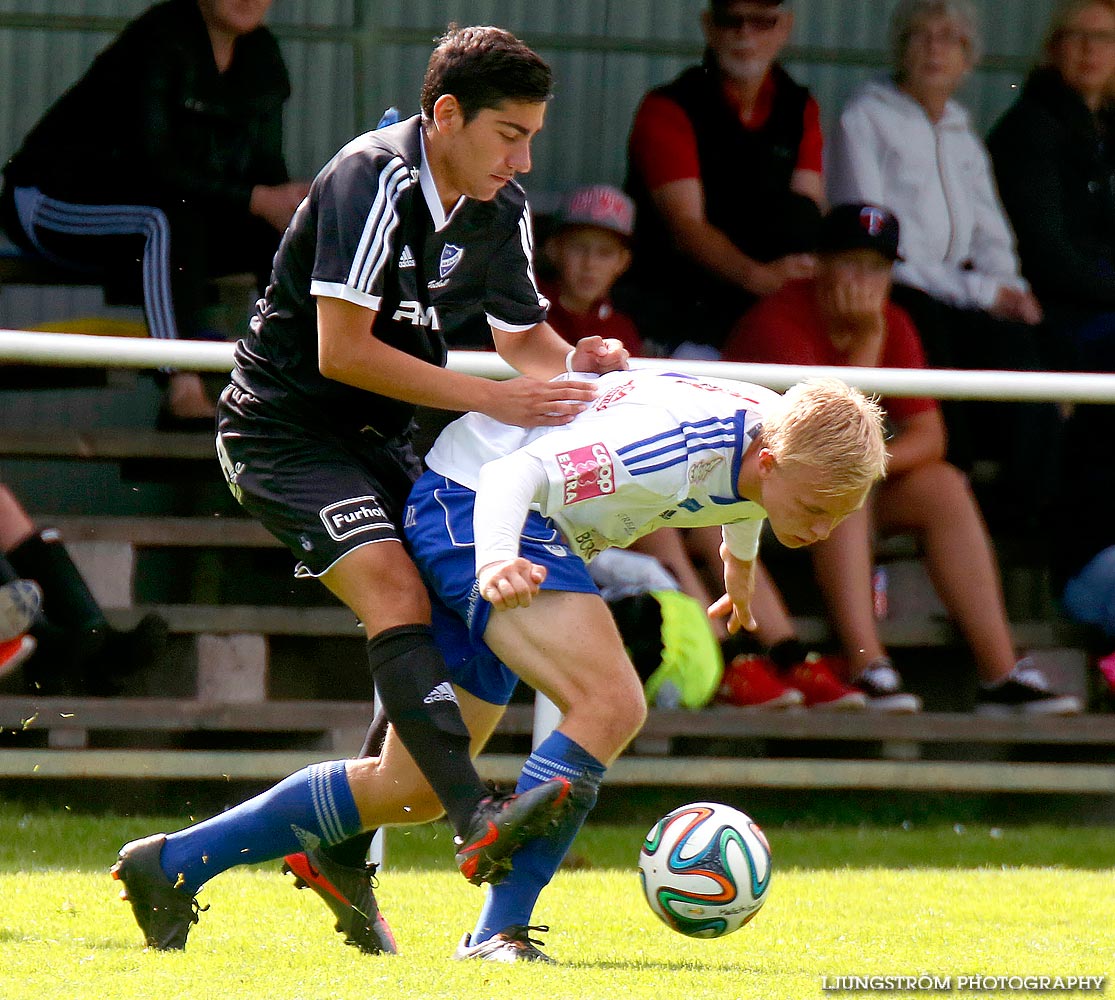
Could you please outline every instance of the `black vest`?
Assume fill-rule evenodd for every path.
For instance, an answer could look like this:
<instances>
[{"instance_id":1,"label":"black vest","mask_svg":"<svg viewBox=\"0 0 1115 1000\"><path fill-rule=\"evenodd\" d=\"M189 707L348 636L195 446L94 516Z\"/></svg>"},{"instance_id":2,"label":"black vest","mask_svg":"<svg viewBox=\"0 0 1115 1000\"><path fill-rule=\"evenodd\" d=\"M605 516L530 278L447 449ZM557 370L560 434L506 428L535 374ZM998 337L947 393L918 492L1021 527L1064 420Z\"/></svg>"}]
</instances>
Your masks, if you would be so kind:
<instances>
[{"instance_id":1,"label":"black vest","mask_svg":"<svg viewBox=\"0 0 1115 1000\"><path fill-rule=\"evenodd\" d=\"M743 253L762 261L812 249L812 232L802 241L786 231L799 229L794 207L787 210L788 201L801 200L790 196L789 185L796 166L804 128L804 112L810 94L776 64L772 68L775 95L769 116L759 129L747 129L741 124L737 110L726 99L719 76L708 56L703 64L686 69L677 79L651 92L672 99L687 115L695 132L707 220L726 233ZM629 169L626 188L636 202L635 267L641 279L664 280L673 286L681 276L707 286L710 278L676 251L642 178Z\"/></svg>"}]
</instances>

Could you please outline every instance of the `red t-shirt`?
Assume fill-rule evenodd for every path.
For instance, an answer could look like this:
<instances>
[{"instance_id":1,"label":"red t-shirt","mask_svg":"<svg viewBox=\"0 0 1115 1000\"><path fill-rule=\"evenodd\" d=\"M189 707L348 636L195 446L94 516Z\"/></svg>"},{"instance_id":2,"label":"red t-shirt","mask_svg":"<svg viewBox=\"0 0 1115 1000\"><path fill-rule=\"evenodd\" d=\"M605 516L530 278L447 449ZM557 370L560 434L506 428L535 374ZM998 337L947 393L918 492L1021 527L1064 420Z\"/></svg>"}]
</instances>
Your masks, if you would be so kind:
<instances>
[{"instance_id":1,"label":"red t-shirt","mask_svg":"<svg viewBox=\"0 0 1115 1000\"><path fill-rule=\"evenodd\" d=\"M651 191L673 181L701 177L696 136L690 120L680 105L666 96L652 92L645 97L636 114L629 141L629 157L634 168ZM823 144L818 103L810 95L803 114L803 135L798 151L796 168L821 173ZM769 116L773 102L774 82L769 71L760 89L751 118L741 118L741 124L748 129L760 128Z\"/></svg>"},{"instance_id":2,"label":"red t-shirt","mask_svg":"<svg viewBox=\"0 0 1115 1000\"><path fill-rule=\"evenodd\" d=\"M547 319L551 326L572 345L582 338L596 336L619 339L632 356L645 356L645 349L635 324L629 316L619 311L606 299L596 303L588 313L581 315L569 311L560 304L557 287L543 283L543 292L550 302Z\"/></svg>"},{"instance_id":3,"label":"red t-shirt","mask_svg":"<svg viewBox=\"0 0 1115 1000\"><path fill-rule=\"evenodd\" d=\"M814 279L805 279L787 283L778 291L763 298L738 321L726 342L723 353L723 361L805 365L842 366L847 364L847 357L838 351L826 333L817 301ZM895 303L888 303L885 314L886 337L878 367L921 369L927 366L920 339L909 315ZM898 424L915 415L939 407L934 399L888 398L884 403L890 418Z\"/></svg>"}]
</instances>

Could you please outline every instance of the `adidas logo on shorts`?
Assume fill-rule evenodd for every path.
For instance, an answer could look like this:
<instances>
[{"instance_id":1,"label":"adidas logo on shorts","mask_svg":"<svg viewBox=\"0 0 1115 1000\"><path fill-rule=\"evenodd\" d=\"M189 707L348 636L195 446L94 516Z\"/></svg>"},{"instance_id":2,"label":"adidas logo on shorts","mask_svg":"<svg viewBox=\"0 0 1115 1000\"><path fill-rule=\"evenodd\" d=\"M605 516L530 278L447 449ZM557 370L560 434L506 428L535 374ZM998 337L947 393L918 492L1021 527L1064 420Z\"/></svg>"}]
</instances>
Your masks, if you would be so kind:
<instances>
[{"instance_id":1,"label":"adidas logo on shorts","mask_svg":"<svg viewBox=\"0 0 1115 1000\"><path fill-rule=\"evenodd\" d=\"M450 683L448 682L442 682L435 687L423 700L423 704L431 704L443 701L450 701L456 703L457 699Z\"/></svg>"},{"instance_id":2,"label":"adidas logo on shorts","mask_svg":"<svg viewBox=\"0 0 1115 1000\"><path fill-rule=\"evenodd\" d=\"M416 266L412 251L408 245L404 245L400 254L398 262L399 269L408 268L413 268Z\"/></svg>"}]
</instances>

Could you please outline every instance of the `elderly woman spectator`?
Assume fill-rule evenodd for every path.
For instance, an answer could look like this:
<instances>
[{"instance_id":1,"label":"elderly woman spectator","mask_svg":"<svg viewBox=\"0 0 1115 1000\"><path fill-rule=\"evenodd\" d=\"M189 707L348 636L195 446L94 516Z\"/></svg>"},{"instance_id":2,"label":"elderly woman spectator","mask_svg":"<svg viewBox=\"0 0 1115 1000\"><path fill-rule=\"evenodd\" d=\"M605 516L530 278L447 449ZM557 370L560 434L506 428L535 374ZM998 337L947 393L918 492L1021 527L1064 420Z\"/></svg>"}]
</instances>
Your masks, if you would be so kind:
<instances>
[{"instance_id":1,"label":"elderly woman spectator","mask_svg":"<svg viewBox=\"0 0 1115 1000\"><path fill-rule=\"evenodd\" d=\"M1095 368L1096 360L1090 356L1089 341L1115 338L1115 151L1111 144L1115 136L1115 0L1067 0L1056 8L1045 39L1042 62L1030 75L1019 99L994 127L988 142L1003 201L1017 233L1024 272L1038 294L1046 314L1053 341L1047 359L1052 367Z\"/></svg>"},{"instance_id":2,"label":"elderly woman spectator","mask_svg":"<svg viewBox=\"0 0 1115 1000\"><path fill-rule=\"evenodd\" d=\"M892 16L889 30L894 73L867 82L846 104L831 142L828 175L830 201L887 204L901 220L901 259L895 266L893 300L910 314L923 341L929 363L934 367L1034 369L1041 367L1036 330L1043 312L1022 275L1012 232L995 189L990 160L964 109L953 97L980 57L981 42L974 7L968 0L901 0ZM1025 512L1020 527L1029 527L1048 498L1035 496L1033 483L1051 480L1033 467L1034 455L1054 455L1057 429L1057 412L1048 404L982 406L964 402L943 407L950 440L950 458L965 468L976 458L995 458L1003 468L1002 485L1007 496L1032 496L1038 507Z\"/></svg>"}]
</instances>

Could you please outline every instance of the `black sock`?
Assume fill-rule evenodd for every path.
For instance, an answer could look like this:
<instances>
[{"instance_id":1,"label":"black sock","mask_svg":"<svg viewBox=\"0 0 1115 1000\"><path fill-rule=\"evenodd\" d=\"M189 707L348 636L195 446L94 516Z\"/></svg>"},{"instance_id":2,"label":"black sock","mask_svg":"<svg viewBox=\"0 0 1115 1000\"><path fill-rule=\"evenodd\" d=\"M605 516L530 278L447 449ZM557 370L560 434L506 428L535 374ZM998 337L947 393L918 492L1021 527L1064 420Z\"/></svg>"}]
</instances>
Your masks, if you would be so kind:
<instances>
[{"instance_id":1,"label":"black sock","mask_svg":"<svg viewBox=\"0 0 1115 1000\"><path fill-rule=\"evenodd\" d=\"M455 830L460 833L464 830L477 804L488 792L476 771L469 754L470 738L453 691L444 659L433 640L429 625L414 624L391 628L370 639L367 645L369 664L382 705L396 732L444 807Z\"/></svg>"},{"instance_id":2,"label":"black sock","mask_svg":"<svg viewBox=\"0 0 1115 1000\"><path fill-rule=\"evenodd\" d=\"M797 664L803 662L808 654L806 647L797 638L790 638L779 642L772 646L768 653L769 659L773 662L780 672L785 672Z\"/></svg>"},{"instance_id":3,"label":"black sock","mask_svg":"<svg viewBox=\"0 0 1115 1000\"><path fill-rule=\"evenodd\" d=\"M377 829L371 829L356 835L340 843L328 847L323 844L321 849L324 854L336 863L355 868L363 867ZM388 722L386 714L381 707L375 714L357 758L378 756L382 749L386 735Z\"/></svg>"},{"instance_id":4,"label":"black sock","mask_svg":"<svg viewBox=\"0 0 1115 1000\"><path fill-rule=\"evenodd\" d=\"M108 625L102 609L70 557L56 530L47 528L33 534L5 554L7 561L19 577L35 580L43 591L43 614L53 624L65 630L103 637Z\"/></svg>"}]
</instances>

